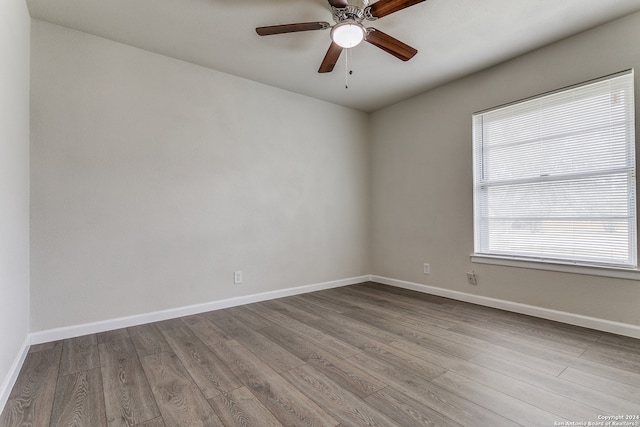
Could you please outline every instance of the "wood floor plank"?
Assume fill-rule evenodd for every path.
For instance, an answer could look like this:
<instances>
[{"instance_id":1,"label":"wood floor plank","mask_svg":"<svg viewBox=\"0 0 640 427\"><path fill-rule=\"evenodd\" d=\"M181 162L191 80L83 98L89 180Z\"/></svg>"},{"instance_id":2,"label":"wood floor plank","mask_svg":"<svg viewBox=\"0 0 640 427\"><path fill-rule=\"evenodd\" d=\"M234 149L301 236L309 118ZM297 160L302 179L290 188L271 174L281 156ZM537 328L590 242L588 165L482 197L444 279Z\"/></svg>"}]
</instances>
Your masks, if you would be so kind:
<instances>
[{"instance_id":1,"label":"wood floor plank","mask_svg":"<svg viewBox=\"0 0 640 427\"><path fill-rule=\"evenodd\" d=\"M567 367L566 363L558 363L551 361L538 358L524 353L511 350L507 348L496 345L479 338L463 334L447 329L426 325L421 329L430 335L434 335L442 339L455 342L462 342L467 346L478 352L487 352L497 355L501 355L525 366L531 366L557 376ZM433 345L428 348L436 348Z\"/></svg>"},{"instance_id":2,"label":"wood floor plank","mask_svg":"<svg viewBox=\"0 0 640 427\"><path fill-rule=\"evenodd\" d=\"M105 403L108 426L133 426L158 417L161 415L157 407L146 377L144 373L134 346L127 334L127 338L110 341L98 345L103 366L102 371L103 385L105 393Z\"/></svg>"},{"instance_id":3,"label":"wood floor plank","mask_svg":"<svg viewBox=\"0 0 640 427\"><path fill-rule=\"evenodd\" d=\"M404 308L400 305L396 308L394 303L394 309L400 309L404 313L393 320L421 330L427 327L431 330L446 330L458 324L458 321L445 320L437 316L432 316L421 312L409 311L412 305L406 304Z\"/></svg>"},{"instance_id":4,"label":"wood floor plank","mask_svg":"<svg viewBox=\"0 0 640 427\"><path fill-rule=\"evenodd\" d=\"M590 348L583 353L580 357L584 359L589 360L628 371L635 374L640 374L640 355L636 354L632 355L621 352L617 353L612 351L605 351L592 349Z\"/></svg>"},{"instance_id":5,"label":"wood floor plank","mask_svg":"<svg viewBox=\"0 0 640 427\"><path fill-rule=\"evenodd\" d=\"M366 401L376 408L378 408L404 426L446 427L462 427L462 425L441 414L435 410L404 394L391 386L389 386L365 398Z\"/></svg>"},{"instance_id":6,"label":"wood floor plank","mask_svg":"<svg viewBox=\"0 0 640 427\"><path fill-rule=\"evenodd\" d=\"M499 334L513 341L521 341L525 340L530 344L573 357L579 357L593 343L586 341L566 338L535 328L508 326L498 324L497 322L481 324L477 321L474 326L488 330L495 334Z\"/></svg>"},{"instance_id":7,"label":"wood floor plank","mask_svg":"<svg viewBox=\"0 0 640 427\"><path fill-rule=\"evenodd\" d=\"M223 362L210 351L208 347L203 344L187 326L163 331L164 336L172 349L176 354L203 394L208 399L229 392L242 386L242 384L236 376L225 366Z\"/></svg>"},{"instance_id":8,"label":"wood floor plank","mask_svg":"<svg viewBox=\"0 0 640 427\"><path fill-rule=\"evenodd\" d=\"M272 300L268 302L268 307L299 321L303 323L312 324L317 321L321 321L324 317L319 313L317 312L316 307L309 304L299 303L300 297L297 301L290 298L286 298L281 300Z\"/></svg>"},{"instance_id":9,"label":"wood floor plank","mask_svg":"<svg viewBox=\"0 0 640 427\"><path fill-rule=\"evenodd\" d=\"M397 336L377 328L361 321L341 315L335 315L330 319L322 318L314 319L312 324L324 333L341 341L348 343L361 351L368 346L373 345L378 342L390 342L398 338ZM337 353L337 357L345 357L345 353ZM298 320L303 320L298 317Z\"/></svg>"},{"instance_id":10,"label":"wood floor plank","mask_svg":"<svg viewBox=\"0 0 640 427\"><path fill-rule=\"evenodd\" d=\"M99 427L107 425L101 372L99 368L86 371L80 371L59 377L56 388L50 426Z\"/></svg>"},{"instance_id":11,"label":"wood floor plank","mask_svg":"<svg viewBox=\"0 0 640 427\"><path fill-rule=\"evenodd\" d=\"M125 328L113 330L100 333L96 334L97 338L98 345L106 343L117 340L126 339L130 338L128 330Z\"/></svg>"},{"instance_id":12,"label":"wood floor plank","mask_svg":"<svg viewBox=\"0 0 640 427\"><path fill-rule=\"evenodd\" d=\"M437 310L447 309L453 316L463 316L471 321L477 321L483 324L495 325L497 324L506 326L515 331L523 329L527 331L535 328L545 332L549 336L557 336L559 342L565 342L575 340L587 343L599 341L600 332L551 320L539 318L523 314L506 311L459 301L452 300Z\"/></svg>"},{"instance_id":13,"label":"wood floor plank","mask_svg":"<svg viewBox=\"0 0 640 427\"><path fill-rule=\"evenodd\" d=\"M158 418L141 423L134 427L166 427L162 417L158 417Z\"/></svg>"},{"instance_id":14,"label":"wood floor plank","mask_svg":"<svg viewBox=\"0 0 640 427\"><path fill-rule=\"evenodd\" d=\"M412 311L429 312L435 307L442 306L451 302L452 300L447 298L441 297L406 289L391 287L370 282L365 284L351 286L349 291L358 292L363 296L372 297L384 300L393 301L394 306L398 301L404 307Z\"/></svg>"},{"instance_id":15,"label":"wood floor plank","mask_svg":"<svg viewBox=\"0 0 640 427\"><path fill-rule=\"evenodd\" d=\"M322 291L304 294L300 294L281 299L279 300L287 304L295 306L300 308L320 315L320 316L329 318L337 314L340 314L344 311L349 310L349 308L345 308L331 303L328 303L321 297Z\"/></svg>"},{"instance_id":16,"label":"wood floor plank","mask_svg":"<svg viewBox=\"0 0 640 427\"><path fill-rule=\"evenodd\" d=\"M374 305L369 301L365 299L347 294L341 294L347 291L342 289L331 289L322 293L322 295L317 296L316 299L321 301L328 306L333 306L340 309L340 314L343 314L347 312L361 310L366 311L372 309L382 309L384 308L382 304ZM396 313L386 312L392 318L400 314Z\"/></svg>"},{"instance_id":17,"label":"wood floor plank","mask_svg":"<svg viewBox=\"0 0 640 427\"><path fill-rule=\"evenodd\" d=\"M498 346L491 345L486 352L496 357L515 364L540 371L542 373L554 376L558 376L567 368L568 364L566 363L560 363L536 357L526 353ZM471 361L476 360L473 357Z\"/></svg>"},{"instance_id":18,"label":"wood floor plank","mask_svg":"<svg viewBox=\"0 0 640 427\"><path fill-rule=\"evenodd\" d=\"M538 427L542 425L553 425L558 421L569 421L516 398L474 381L450 371L433 380L434 383L451 392L467 400L475 403L511 420L515 423L523 426Z\"/></svg>"},{"instance_id":19,"label":"wood floor plank","mask_svg":"<svg viewBox=\"0 0 640 427\"><path fill-rule=\"evenodd\" d=\"M463 342L467 345L478 351L482 350L502 357L525 366L529 366L553 375L558 375L568 366L563 363L557 363L539 358L520 352L511 350L471 336L458 333L450 330L437 327L425 328L428 333L453 342ZM430 346L426 349L420 346L417 347L411 343L406 341L398 341L395 337L384 339L383 342L392 342L400 348L413 354L422 355L442 366L451 369L456 365L455 358L444 357L442 352L433 353L434 346ZM347 330L352 330L355 326L350 324Z\"/></svg>"},{"instance_id":20,"label":"wood floor plank","mask_svg":"<svg viewBox=\"0 0 640 427\"><path fill-rule=\"evenodd\" d=\"M314 325L318 329L329 335L360 349L364 343L368 342L367 336L374 336L384 340L390 340L391 334L382 334L378 328L370 328L367 324L345 316L341 314L333 314L329 320L313 309L304 309L285 300L276 300L270 302L272 308L276 309L281 313L302 323ZM346 340L340 336L342 331L350 331L352 328L361 325L370 333L357 337L350 333Z\"/></svg>"},{"instance_id":21,"label":"wood floor plank","mask_svg":"<svg viewBox=\"0 0 640 427\"><path fill-rule=\"evenodd\" d=\"M529 341L526 337L519 338L506 336L477 326L476 324L469 324L465 323L450 329L457 333L484 340L492 344L511 350L515 350L522 353L527 354L546 360L566 365L569 361L577 357L565 354Z\"/></svg>"},{"instance_id":22,"label":"wood floor plank","mask_svg":"<svg viewBox=\"0 0 640 427\"><path fill-rule=\"evenodd\" d=\"M393 303L391 312L396 312L401 313L399 317L408 322L413 322L419 324L426 324L443 328L449 328L458 324L458 320L441 316L438 311L434 311L432 307L437 307L442 305L442 303L435 304L421 299L409 298L402 295L395 295L369 287L360 289L354 287L353 289L361 298L373 302L377 309L385 309L389 307L388 301L392 299Z\"/></svg>"},{"instance_id":23,"label":"wood floor plank","mask_svg":"<svg viewBox=\"0 0 640 427\"><path fill-rule=\"evenodd\" d=\"M62 339L58 341L54 341L45 343L31 345L28 352L31 353L38 352L38 351L54 349L55 347L60 346L60 350L62 347L63 343Z\"/></svg>"},{"instance_id":24,"label":"wood floor plank","mask_svg":"<svg viewBox=\"0 0 640 427\"><path fill-rule=\"evenodd\" d=\"M538 320L532 317L522 315L514 319L512 313L508 313L510 317L502 316L498 318L482 315L480 321L484 327L488 327L492 330L508 335L515 334L520 337L524 335L536 342L556 349L570 355L578 356L588 347L596 342L598 338L598 334L578 334L574 331L567 331L560 328L555 325L551 328L547 323L540 325Z\"/></svg>"},{"instance_id":25,"label":"wood floor plank","mask_svg":"<svg viewBox=\"0 0 640 427\"><path fill-rule=\"evenodd\" d=\"M274 323L292 330L292 331L302 333L311 341L338 356L348 357L350 355L358 353L359 349L349 344L335 338L312 326L306 324L273 309L269 309L267 305L259 305L255 304L246 307L261 315Z\"/></svg>"},{"instance_id":26,"label":"wood floor plank","mask_svg":"<svg viewBox=\"0 0 640 427\"><path fill-rule=\"evenodd\" d=\"M514 427L513 421L503 417L475 403L458 396L427 380L407 370L391 365L368 354L358 354L346 360L366 370L396 389L436 411L461 424L467 426Z\"/></svg>"},{"instance_id":27,"label":"wood floor plank","mask_svg":"<svg viewBox=\"0 0 640 427\"><path fill-rule=\"evenodd\" d=\"M460 363L466 360L441 351L440 349L430 347L417 344L413 342L401 339L396 339L398 340L390 341L388 345L394 351L390 351L387 347L381 347L386 351L393 353L397 353L398 351L406 353L414 357L423 359L428 362L428 363L447 370L454 370L458 367ZM366 350L372 351L376 349L376 346ZM399 356L403 356L400 352Z\"/></svg>"},{"instance_id":28,"label":"wood floor plank","mask_svg":"<svg viewBox=\"0 0 640 427\"><path fill-rule=\"evenodd\" d=\"M211 321L208 317L203 314L199 315L193 316L183 318L183 322L187 325L202 342L208 345L213 345L231 339L228 335Z\"/></svg>"},{"instance_id":29,"label":"wood floor plank","mask_svg":"<svg viewBox=\"0 0 640 427\"><path fill-rule=\"evenodd\" d=\"M364 371L350 364L317 346L307 341L300 335L291 332L283 328L274 325L263 329L262 328L261 332L288 349L302 360L322 373L348 391L359 397L365 397L383 388L387 385Z\"/></svg>"},{"instance_id":30,"label":"wood floor plank","mask_svg":"<svg viewBox=\"0 0 640 427\"><path fill-rule=\"evenodd\" d=\"M392 345L388 345L383 343L375 344L364 348L365 353L396 367L410 371L420 376L425 379L430 380L444 373L447 369L432 362L429 357L423 357L426 355L431 355L436 356L436 352L429 350L429 352L422 350L422 357L417 357L411 354L398 349ZM448 355L440 354L440 358L446 358L449 368L464 362L464 360Z\"/></svg>"},{"instance_id":31,"label":"wood floor plank","mask_svg":"<svg viewBox=\"0 0 640 427\"><path fill-rule=\"evenodd\" d=\"M571 420L588 420L597 421L597 417L602 411L566 397L532 385L525 382L474 363L464 362L455 369L455 373L515 398L527 402L534 402L535 406L545 411L557 415L560 419Z\"/></svg>"},{"instance_id":32,"label":"wood floor plank","mask_svg":"<svg viewBox=\"0 0 640 427\"><path fill-rule=\"evenodd\" d=\"M434 310L461 320L466 324L473 324L493 330L502 332L508 335L513 334L520 336L535 337L543 342L553 342L564 346L568 353L576 355L578 348L583 348L598 340L600 333L571 325L564 324L523 314L509 312L458 301L452 301L442 306L434 308Z\"/></svg>"},{"instance_id":33,"label":"wood floor plank","mask_svg":"<svg viewBox=\"0 0 640 427\"><path fill-rule=\"evenodd\" d=\"M138 354L140 358L150 355L170 351L170 348L161 334L158 328L153 324L146 324L127 328L129 333Z\"/></svg>"},{"instance_id":34,"label":"wood floor plank","mask_svg":"<svg viewBox=\"0 0 640 427\"><path fill-rule=\"evenodd\" d=\"M0 415L0 427L15 427L48 426L53 404L62 348L62 343L58 342L57 344L47 349L43 349L28 354L22 367L20 373L10 394L9 399Z\"/></svg>"},{"instance_id":35,"label":"wood floor plank","mask_svg":"<svg viewBox=\"0 0 640 427\"><path fill-rule=\"evenodd\" d=\"M213 311L203 313L204 316L214 322L217 320L222 319L230 315L228 309L222 309Z\"/></svg>"},{"instance_id":36,"label":"wood floor plank","mask_svg":"<svg viewBox=\"0 0 640 427\"><path fill-rule=\"evenodd\" d=\"M339 423L300 391L294 388L266 364L233 339L229 340L210 347L213 352L230 368L243 383L283 425L334 426Z\"/></svg>"},{"instance_id":37,"label":"wood floor plank","mask_svg":"<svg viewBox=\"0 0 640 427\"><path fill-rule=\"evenodd\" d=\"M286 379L312 399L319 405L329 411L335 419L346 425L355 426L390 427L399 425L393 420L345 390L337 384L308 365L304 365L290 370L282 374Z\"/></svg>"},{"instance_id":38,"label":"wood floor plank","mask_svg":"<svg viewBox=\"0 0 640 427\"><path fill-rule=\"evenodd\" d=\"M598 409L603 413L613 414L630 413L635 413L640 409L640 405L619 399L595 389L591 389L578 384L574 384L564 379L540 373L534 369L528 368L496 358L488 354L483 354L474 358L474 362L493 370L500 372L528 383L544 390L547 390Z\"/></svg>"},{"instance_id":39,"label":"wood floor plank","mask_svg":"<svg viewBox=\"0 0 640 427\"><path fill-rule=\"evenodd\" d=\"M170 329L176 328L184 326L184 322L183 324L182 318L175 318L171 319L168 319L163 321L155 322L154 324L160 332Z\"/></svg>"},{"instance_id":40,"label":"wood floor plank","mask_svg":"<svg viewBox=\"0 0 640 427\"><path fill-rule=\"evenodd\" d=\"M601 333L597 343L604 344L609 346L623 349L636 352L636 354L640 354L640 340L624 336L616 335L609 333Z\"/></svg>"},{"instance_id":41,"label":"wood floor plank","mask_svg":"<svg viewBox=\"0 0 640 427\"><path fill-rule=\"evenodd\" d=\"M431 317L412 314L406 314L401 318L394 318L394 322L401 323L427 333L450 341L461 342L477 351L490 351L495 352L506 351L511 351L481 339L476 338L468 334L463 334L455 332L445 328L434 326L438 324L431 321ZM547 368L554 371L558 374L567 366L564 364L554 364L537 358L534 362L538 365L545 363ZM410 311L410 307L405 305L404 307L399 304L398 308L406 308L403 312ZM443 320L452 325L452 319ZM527 356L523 353L519 353L520 357ZM413 294L419 294L413 291L407 291ZM574 352L577 354L582 350ZM413 299L414 302L419 300Z\"/></svg>"},{"instance_id":42,"label":"wood floor plank","mask_svg":"<svg viewBox=\"0 0 640 427\"><path fill-rule=\"evenodd\" d=\"M329 310L339 314L349 310L362 308L360 306L350 303L348 298L337 296L332 296L325 291L308 294L304 294L300 296L309 301L322 306Z\"/></svg>"},{"instance_id":43,"label":"wood floor plank","mask_svg":"<svg viewBox=\"0 0 640 427\"><path fill-rule=\"evenodd\" d=\"M92 334L64 340L60 370L59 376L64 376L73 373L90 370L100 367L100 362L96 335Z\"/></svg>"},{"instance_id":44,"label":"wood floor plank","mask_svg":"<svg viewBox=\"0 0 640 427\"><path fill-rule=\"evenodd\" d=\"M10 393L9 398L12 398L24 395L37 395L40 388L49 386L50 379L56 379L59 374L59 369L62 351L62 341L57 341L55 345L48 349L26 354L26 358L19 375Z\"/></svg>"},{"instance_id":45,"label":"wood floor plank","mask_svg":"<svg viewBox=\"0 0 640 427\"><path fill-rule=\"evenodd\" d=\"M593 389L633 402L640 402L640 382L635 386L612 380L602 376L580 370L569 366L560 376L561 378L586 387ZM640 403L638 405L640 411Z\"/></svg>"},{"instance_id":46,"label":"wood floor plank","mask_svg":"<svg viewBox=\"0 0 640 427\"><path fill-rule=\"evenodd\" d=\"M281 346L270 340L260 333L253 330L241 321L232 316L229 316L222 319L219 319L214 323L250 351L255 354L259 354L261 359L274 370L277 372L282 372L287 370L306 363Z\"/></svg>"},{"instance_id":47,"label":"wood floor plank","mask_svg":"<svg viewBox=\"0 0 640 427\"><path fill-rule=\"evenodd\" d=\"M360 311L353 311L345 313L345 315L362 321L376 327L391 333L405 340L410 341L422 346L433 348L460 358L469 359L480 353L482 349L459 342L455 342L441 337L422 332L415 328L395 321L395 319L390 319L371 313L367 313Z\"/></svg>"},{"instance_id":48,"label":"wood floor plank","mask_svg":"<svg viewBox=\"0 0 640 427\"><path fill-rule=\"evenodd\" d=\"M311 314L324 319L345 318L344 314L353 310L345 309L338 312L332 311L321 301L315 301L306 295L299 295L276 301L291 307L297 308L297 312ZM427 316L423 316L418 313L403 309L403 307L396 307L395 300L393 306L396 310L400 309L401 315L392 317L394 320L402 322L417 328L425 332L425 328L446 330L444 326L449 327L457 324L450 321L442 321L439 319ZM356 307L353 311L363 310L360 308Z\"/></svg>"},{"instance_id":49,"label":"wood floor plank","mask_svg":"<svg viewBox=\"0 0 640 427\"><path fill-rule=\"evenodd\" d=\"M565 344L570 343L574 340L584 343L597 341L602 333L584 328L530 316L453 300L441 297L437 297L419 292L370 282L371 283L356 285L354 289L363 288L376 291L382 295L387 294L403 295L405 300L414 300L419 301L423 298L435 298L439 300L440 305L429 305L429 316L436 315L435 311L449 319L458 321L462 320L473 322L477 321L486 324L501 324L507 326L515 331L520 330L528 334L533 333L537 335L538 331L531 331L533 327L544 331L545 336ZM631 338L626 338L632 342L639 341ZM616 335L610 334L615 339Z\"/></svg>"},{"instance_id":50,"label":"wood floor plank","mask_svg":"<svg viewBox=\"0 0 640 427\"><path fill-rule=\"evenodd\" d=\"M216 411L225 426L230 427L279 427L283 426L263 404L245 387L241 387L228 393L219 395L209 400L211 404Z\"/></svg>"},{"instance_id":51,"label":"wood floor plank","mask_svg":"<svg viewBox=\"0 0 640 427\"><path fill-rule=\"evenodd\" d=\"M568 361L568 367L572 367L587 372L618 382L621 384L625 384L633 386L640 386L640 373L633 373L619 368L580 358L576 358Z\"/></svg>"},{"instance_id":52,"label":"wood floor plank","mask_svg":"<svg viewBox=\"0 0 640 427\"><path fill-rule=\"evenodd\" d=\"M589 346L584 353L599 353L605 357L611 356L617 359L622 359L633 363L633 366L640 367L640 351L633 348L628 348L601 342L597 342L589 345ZM631 368L631 371L635 371L640 373L640 369Z\"/></svg>"},{"instance_id":53,"label":"wood floor plank","mask_svg":"<svg viewBox=\"0 0 640 427\"><path fill-rule=\"evenodd\" d=\"M430 303L442 305L451 302L451 299L426 293L399 287L385 285L380 283L372 282L366 282L364 283L355 285L354 288L361 288L378 290L382 290L388 294L393 294Z\"/></svg>"},{"instance_id":54,"label":"wood floor plank","mask_svg":"<svg viewBox=\"0 0 640 427\"><path fill-rule=\"evenodd\" d=\"M231 316L242 321L244 323L251 327L253 330L258 331L265 327L272 325L273 323L261 316L255 313L244 306L238 306L236 307L228 308L227 313Z\"/></svg>"},{"instance_id":55,"label":"wood floor plank","mask_svg":"<svg viewBox=\"0 0 640 427\"><path fill-rule=\"evenodd\" d=\"M374 353L391 363L399 360L410 364L416 373L426 368L422 375L426 378L433 378L443 373L442 368L453 369L459 364L461 360L441 352L434 351L430 348L425 348L408 341L398 341L397 336L381 333L379 329L370 326L354 319L348 319L338 315L332 317L337 322L315 319L313 324L345 341L354 344L363 350ZM564 370L566 366L531 357L522 353L518 353L478 340L442 329L448 338L467 342L471 340L479 347L483 347L479 344L484 342L484 347L493 351L501 351L523 363L540 368L557 375ZM376 340L369 339L363 340L362 335L378 338ZM421 363L426 360L431 361L426 367ZM385 342L393 345L389 346ZM355 333L357 331L363 334Z\"/></svg>"},{"instance_id":56,"label":"wood floor plank","mask_svg":"<svg viewBox=\"0 0 640 427\"><path fill-rule=\"evenodd\" d=\"M222 426L222 422L213 410L176 355L172 353L164 352L143 357L141 361L142 365L150 384L163 419L167 427L199 427Z\"/></svg>"},{"instance_id":57,"label":"wood floor plank","mask_svg":"<svg viewBox=\"0 0 640 427\"><path fill-rule=\"evenodd\" d=\"M481 426L552 425L564 420L576 422L597 421L597 415L640 414L640 340L370 282L292 296L54 342L32 345L0 418L0 427L66 425L150 427L197 426L286 426L290 425L348 427L360 425L445 426Z\"/></svg>"},{"instance_id":58,"label":"wood floor plank","mask_svg":"<svg viewBox=\"0 0 640 427\"><path fill-rule=\"evenodd\" d=\"M384 332L361 321L337 315L333 315L333 322L325 319L306 318L306 321L311 322L331 335L356 346L360 349L376 355L390 363L399 363L404 367L426 378L433 378L444 373L443 367L428 362L429 358L424 356L424 348L407 341L405 345L412 346L421 358L384 343L394 343L398 342L398 336ZM456 362L457 358L441 353L433 353L429 350L428 356L437 354L436 360L447 361L440 364L447 366ZM295 315L300 321L305 320L304 316L299 315L297 311L292 311L289 315Z\"/></svg>"},{"instance_id":59,"label":"wood floor plank","mask_svg":"<svg viewBox=\"0 0 640 427\"><path fill-rule=\"evenodd\" d=\"M443 329L449 329L457 325L463 324L467 321L464 316L452 314L447 308L447 304L435 304L428 307L428 315L420 314L415 314L416 317L423 320L426 324L430 324L432 318L436 320L432 325L437 325Z\"/></svg>"},{"instance_id":60,"label":"wood floor plank","mask_svg":"<svg viewBox=\"0 0 640 427\"><path fill-rule=\"evenodd\" d=\"M519 330L528 334L540 334L547 338L554 339L561 343L571 343L575 340L581 344L596 341L599 334L594 331L574 326L529 316L452 300L439 297L435 297L440 299L440 305L429 305L428 316L442 316L453 321L478 322L491 325L505 325L515 331ZM382 295L390 293L404 295L405 301L420 300L424 294L419 292L372 283L366 286L366 289L372 289ZM361 287L361 284L353 288Z\"/></svg>"},{"instance_id":61,"label":"wood floor plank","mask_svg":"<svg viewBox=\"0 0 640 427\"><path fill-rule=\"evenodd\" d=\"M332 296L337 299L348 300L351 305L356 306L352 311L377 312L384 314L387 318L392 319L402 315L401 311L392 310L388 300L370 295L368 292L355 290L351 287L329 289L326 294L328 296Z\"/></svg>"}]
</instances>

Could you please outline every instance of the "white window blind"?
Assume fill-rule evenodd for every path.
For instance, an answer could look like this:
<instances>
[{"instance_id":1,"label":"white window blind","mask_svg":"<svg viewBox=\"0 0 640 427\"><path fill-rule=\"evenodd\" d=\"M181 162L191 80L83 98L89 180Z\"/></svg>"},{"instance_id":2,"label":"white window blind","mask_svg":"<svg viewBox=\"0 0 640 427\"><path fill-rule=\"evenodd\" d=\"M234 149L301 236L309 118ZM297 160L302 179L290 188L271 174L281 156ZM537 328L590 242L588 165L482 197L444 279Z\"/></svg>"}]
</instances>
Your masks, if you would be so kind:
<instances>
[{"instance_id":1,"label":"white window blind","mask_svg":"<svg viewBox=\"0 0 640 427\"><path fill-rule=\"evenodd\" d=\"M548 262L630 268L637 268L634 109L633 70L473 115L475 254Z\"/></svg>"}]
</instances>

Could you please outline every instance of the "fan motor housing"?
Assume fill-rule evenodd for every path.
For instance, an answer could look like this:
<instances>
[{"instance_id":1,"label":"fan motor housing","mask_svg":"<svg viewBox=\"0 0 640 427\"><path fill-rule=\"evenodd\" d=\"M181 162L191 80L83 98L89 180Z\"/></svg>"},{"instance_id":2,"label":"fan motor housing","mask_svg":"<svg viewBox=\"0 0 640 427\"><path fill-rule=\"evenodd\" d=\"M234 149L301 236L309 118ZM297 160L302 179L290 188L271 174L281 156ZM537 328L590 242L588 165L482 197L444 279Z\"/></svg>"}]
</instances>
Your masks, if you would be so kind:
<instances>
[{"instance_id":1,"label":"fan motor housing","mask_svg":"<svg viewBox=\"0 0 640 427\"><path fill-rule=\"evenodd\" d=\"M364 9L356 6L349 5L343 8L333 8L333 18L336 23L340 23L346 21L353 21L360 22L365 19Z\"/></svg>"}]
</instances>

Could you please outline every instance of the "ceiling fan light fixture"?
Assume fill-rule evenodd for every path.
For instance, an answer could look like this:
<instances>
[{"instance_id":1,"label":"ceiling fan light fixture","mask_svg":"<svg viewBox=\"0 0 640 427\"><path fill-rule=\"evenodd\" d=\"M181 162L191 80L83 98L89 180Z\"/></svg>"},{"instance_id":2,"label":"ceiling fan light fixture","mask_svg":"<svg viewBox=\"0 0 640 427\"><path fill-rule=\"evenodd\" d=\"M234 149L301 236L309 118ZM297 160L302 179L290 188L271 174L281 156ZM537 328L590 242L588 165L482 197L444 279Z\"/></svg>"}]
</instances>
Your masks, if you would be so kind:
<instances>
[{"instance_id":1,"label":"ceiling fan light fixture","mask_svg":"<svg viewBox=\"0 0 640 427\"><path fill-rule=\"evenodd\" d=\"M331 31L331 40L342 48L351 48L356 46L364 40L366 33L365 28L359 23L355 21L344 21L334 26Z\"/></svg>"}]
</instances>

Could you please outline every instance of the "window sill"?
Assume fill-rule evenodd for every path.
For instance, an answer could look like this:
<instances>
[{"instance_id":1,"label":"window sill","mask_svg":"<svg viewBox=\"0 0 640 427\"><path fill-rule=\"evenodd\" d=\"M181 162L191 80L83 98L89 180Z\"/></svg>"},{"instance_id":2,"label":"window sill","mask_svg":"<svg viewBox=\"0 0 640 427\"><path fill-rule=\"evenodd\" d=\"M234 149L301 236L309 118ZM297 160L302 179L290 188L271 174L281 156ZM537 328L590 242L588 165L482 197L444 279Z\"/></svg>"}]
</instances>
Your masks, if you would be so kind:
<instances>
[{"instance_id":1,"label":"window sill","mask_svg":"<svg viewBox=\"0 0 640 427\"><path fill-rule=\"evenodd\" d=\"M569 273L613 278L631 280L640 280L640 271L631 269L597 267L591 266L571 265L540 261L540 262L507 258L477 254L471 254L471 263L486 264L522 268Z\"/></svg>"}]
</instances>

